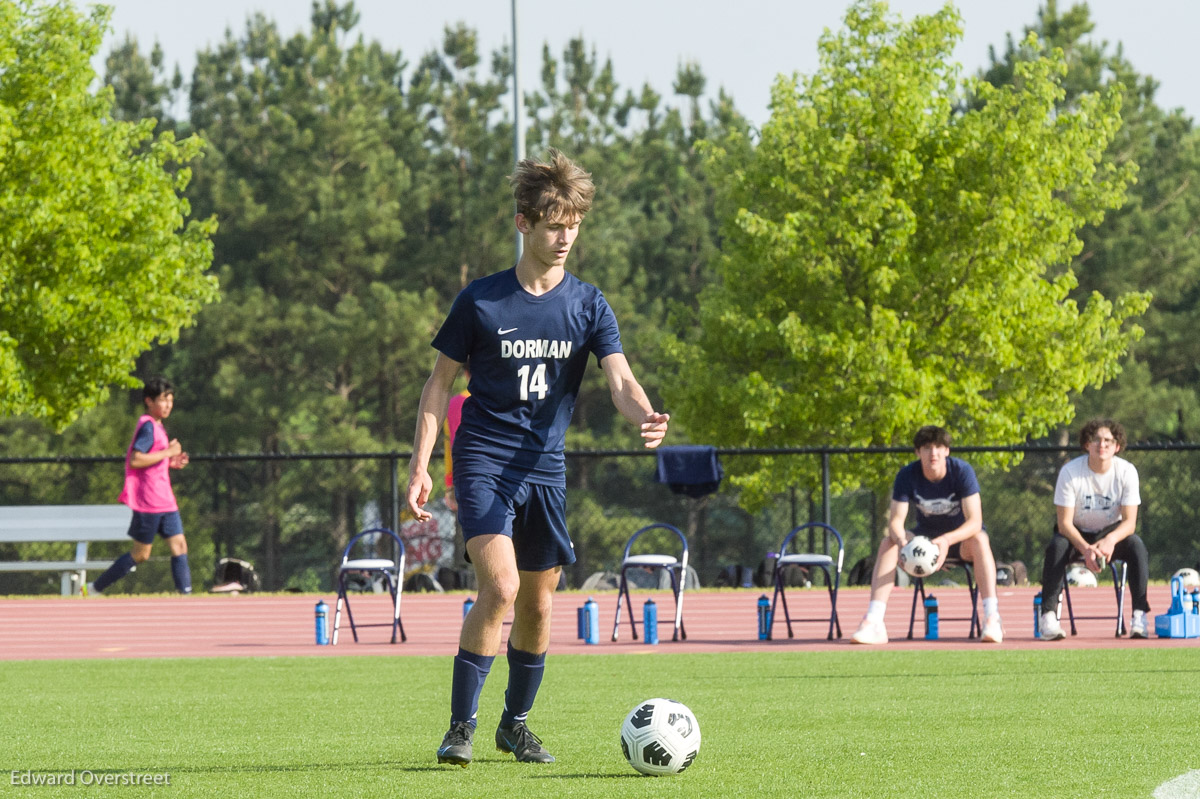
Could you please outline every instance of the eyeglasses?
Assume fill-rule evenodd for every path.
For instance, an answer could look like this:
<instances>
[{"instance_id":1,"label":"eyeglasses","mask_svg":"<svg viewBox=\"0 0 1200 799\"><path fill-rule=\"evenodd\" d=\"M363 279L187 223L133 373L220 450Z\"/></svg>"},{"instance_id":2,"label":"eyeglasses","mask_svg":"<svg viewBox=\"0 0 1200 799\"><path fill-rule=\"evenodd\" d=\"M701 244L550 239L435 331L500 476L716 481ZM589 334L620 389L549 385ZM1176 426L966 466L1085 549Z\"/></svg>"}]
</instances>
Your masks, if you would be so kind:
<instances>
[{"instance_id":1,"label":"eyeglasses","mask_svg":"<svg viewBox=\"0 0 1200 799\"><path fill-rule=\"evenodd\" d=\"M1117 441L1113 438L1095 438L1088 442L1099 447L1110 446L1114 446Z\"/></svg>"}]
</instances>

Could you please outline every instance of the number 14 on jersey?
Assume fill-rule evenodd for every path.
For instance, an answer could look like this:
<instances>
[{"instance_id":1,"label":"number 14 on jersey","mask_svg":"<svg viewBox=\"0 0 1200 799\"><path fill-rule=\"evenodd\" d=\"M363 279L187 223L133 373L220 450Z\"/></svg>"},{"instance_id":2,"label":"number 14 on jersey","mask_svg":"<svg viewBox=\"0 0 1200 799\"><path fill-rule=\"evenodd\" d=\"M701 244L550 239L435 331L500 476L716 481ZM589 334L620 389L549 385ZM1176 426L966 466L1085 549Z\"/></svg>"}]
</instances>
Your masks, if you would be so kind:
<instances>
[{"instance_id":1,"label":"number 14 on jersey","mask_svg":"<svg viewBox=\"0 0 1200 799\"><path fill-rule=\"evenodd\" d=\"M546 381L546 366L543 362L531 370L530 364L522 365L518 370L518 375L520 379L520 401L529 401L531 392L540 400L545 399L548 389L548 385Z\"/></svg>"}]
</instances>

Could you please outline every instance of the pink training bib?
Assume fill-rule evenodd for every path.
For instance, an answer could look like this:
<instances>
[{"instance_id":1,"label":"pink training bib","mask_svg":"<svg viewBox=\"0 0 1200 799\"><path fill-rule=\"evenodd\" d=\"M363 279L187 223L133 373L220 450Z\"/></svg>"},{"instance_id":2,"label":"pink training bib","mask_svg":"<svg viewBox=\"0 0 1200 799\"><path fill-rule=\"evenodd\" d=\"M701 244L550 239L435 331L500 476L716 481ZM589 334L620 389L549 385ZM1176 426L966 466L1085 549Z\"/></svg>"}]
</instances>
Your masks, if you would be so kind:
<instances>
[{"instance_id":1,"label":"pink training bib","mask_svg":"<svg viewBox=\"0 0 1200 799\"><path fill-rule=\"evenodd\" d=\"M137 432L146 421L151 421L154 439L150 452L164 451L169 445L169 439L161 422L146 414L139 418L133 438L126 453L125 464L125 482L119 501L137 512L152 513L165 513L179 510L171 485L169 473L169 459L164 459L149 467L142 469L134 469L130 463Z\"/></svg>"}]
</instances>

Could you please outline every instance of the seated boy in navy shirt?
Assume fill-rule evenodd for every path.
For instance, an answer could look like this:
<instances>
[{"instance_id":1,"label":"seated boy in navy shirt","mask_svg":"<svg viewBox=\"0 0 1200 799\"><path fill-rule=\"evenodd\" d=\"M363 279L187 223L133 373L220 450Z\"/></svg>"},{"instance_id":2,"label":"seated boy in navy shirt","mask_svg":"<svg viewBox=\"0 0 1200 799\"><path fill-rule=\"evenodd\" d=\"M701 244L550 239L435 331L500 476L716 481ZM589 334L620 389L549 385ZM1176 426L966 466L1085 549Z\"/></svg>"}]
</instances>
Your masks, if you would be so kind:
<instances>
[{"instance_id":1,"label":"seated boy in navy shirt","mask_svg":"<svg viewBox=\"0 0 1200 799\"><path fill-rule=\"evenodd\" d=\"M883 618L894 582L899 551L915 534L931 538L939 549L938 567L951 555L972 563L983 604L982 640L999 643L1003 640L1003 630L998 610L995 563L987 533L983 529L979 487L973 468L964 461L950 456L950 434L940 426L924 426L914 436L914 446L918 459L902 468L895 479L886 534L879 547L873 572L871 598L866 615L850 640L859 644L883 644L889 640ZM916 524L912 533L905 529L905 522L911 504L915 512Z\"/></svg>"}]
</instances>

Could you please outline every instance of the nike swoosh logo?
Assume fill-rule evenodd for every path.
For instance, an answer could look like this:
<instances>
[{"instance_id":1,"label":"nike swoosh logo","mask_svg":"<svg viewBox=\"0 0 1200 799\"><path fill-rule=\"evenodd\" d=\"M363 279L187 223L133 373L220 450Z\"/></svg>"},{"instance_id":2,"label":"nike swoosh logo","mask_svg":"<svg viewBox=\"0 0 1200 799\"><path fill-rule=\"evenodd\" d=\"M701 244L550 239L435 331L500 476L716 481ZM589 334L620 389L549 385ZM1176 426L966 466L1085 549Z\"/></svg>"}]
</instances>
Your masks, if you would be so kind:
<instances>
[{"instance_id":1,"label":"nike swoosh logo","mask_svg":"<svg viewBox=\"0 0 1200 799\"><path fill-rule=\"evenodd\" d=\"M498 328L497 333L500 335L505 335L515 331L519 328L515 327L507 329Z\"/></svg>"}]
</instances>

